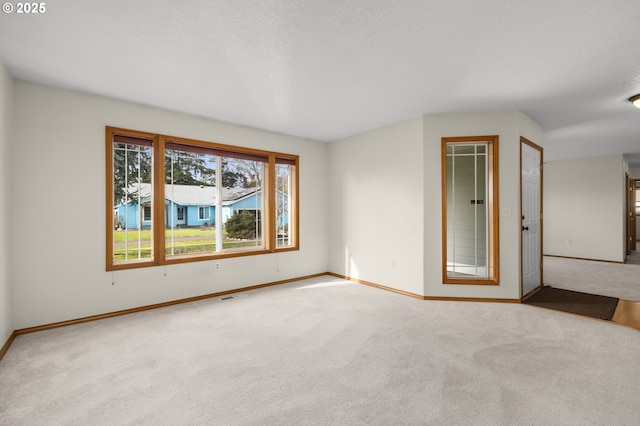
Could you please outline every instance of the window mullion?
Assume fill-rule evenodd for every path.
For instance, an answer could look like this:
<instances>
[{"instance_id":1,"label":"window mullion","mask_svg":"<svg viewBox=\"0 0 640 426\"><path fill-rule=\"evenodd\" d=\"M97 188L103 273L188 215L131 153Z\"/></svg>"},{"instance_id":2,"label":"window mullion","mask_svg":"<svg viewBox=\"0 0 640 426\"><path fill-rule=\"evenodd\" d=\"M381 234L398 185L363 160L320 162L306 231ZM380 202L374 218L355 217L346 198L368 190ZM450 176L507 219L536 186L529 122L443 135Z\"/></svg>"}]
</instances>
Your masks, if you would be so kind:
<instances>
[{"instance_id":1,"label":"window mullion","mask_svg":"<svg viewBox=\"0 0 640 426\"><path fill-rule=\"evenodd\" d=\"M263 206L264 210L263 221L263 242L266 249L273 252L277 247L277 214L276 210L277 206L276 181L276 159L274 154L270 154L268 159L267 168L263 182Z\"/></svg>"},{"instance_id":2,"label":"window mullion","mask_svg":"<svg viewBox=\"0 0 640 426\"><path fill-rule=\"evenodd\" d=\"M165 260L165 231L164 210L165 190L164 179L165 167L164 169L165 142L164 138L157 136L153 139L152 152L152 168L153 172L152 177L152 216L153 256L154 264L163 264Z\"/></svg>"},{"instance_id":3,"label":"window mullion","mask_svg":"<svg viewBox=\"0 0 640 426\"><path fill-rule=\"evenodd\" d=\"M221 252L223 248L223 239L222 220L223 216L222 212L223 204L222 163L222 157L218 154L216 157L215 182L216 186L215 221L215 242L216 240L215 249L216 252Z\"/></svg>"},{"instance_id":4,"label":"window mullion","mask_svg":"<svg viewBox=\"0 0 640 426\"><path fill-rule=\"evenodd\" d=\"M292 216L293 208L292 204L293 200L292 199L293 178L290 167L290 171L287 175L287 193L286 193L288 205L287 210L287 222L286 245L290 245L291 241L291 234L293 231L293 226Z\"/></svg>"},{"instance_id":5,"label":"window mullion","mask_svg":"<svg viewBox=\"0 0 640 426\"><path fill-rule=\"evenodd\" d=\"M478 185L478 145L474 145L473 164L474 162L473 175L474 185L473 189L474 195L474 203L473 207L474 215L474 272L475 276L480 276L478 270L479 268L478 251L478 193L477 189Z\"/></svg>"},{"instance_id":6,"label":"window mullion","mask_svg":"<svg viewBox=\"0 0 640 426\"><path fill-rule=\"evenodd\" d=\"M456 153L454 148L451 156L452 160L451 167L452 170L451 175L452 177L451 182L452 216L451 237L452 243L451 247L452 253L451 260L451 269L454 274L457 272L456 267L456 246L457 248L456 239L456 232L457 228L456 221L456 203L452 200L455 200L456 196Z\"/></svg>"},{"instance_id":7,"label":"window mullion","mask_svg":"<svg viewBox=\"0 0 640 426\"><path fill-rule=\"evenodd\" d=\"M484 162L485 193L483 195L485 199L485 224L484 222L485 230L485 260L486 276L488 277L492 276L491 271L492 261L490 241L490 235L492 231L491 208L492 204L489 195L493 191L489 189L491 182L489 176L490 172L489 163L489 146L487 145L485 149Z\"/></svg>"},{"instance_id":8,"label":"window mullion","mask_svg":"<svg viewBox=\"0 0 640 426\"><path fill-rule=\"evenodd\" d=\"M175 229L177 225L177 220L174 219L174 211L176 208L174 204L175 197L173 192L174 184L174 164L175 152L171 150L170 161L170 173L171 196L171 200L169 203L169 224L171 239L170 243L171 247L171 255L174 255L175 251ZM165 232L165 245L166 243L166 230ZM164 150L165 154L166 156L166 150ZM166 189L166 183L165 186L165 191Z\"/></svg>"},{"instance_id":9,"label":"window mullion","mask_svg":"<svg viewBox=\"0 0 640 426\"><path fill-rule=\"evenodd\" d=\"M128 200L129 196L129 190L128 173L127 173L129 165L128 163L129 153L129 145L124 145L124 169L125 171L124 176L125 206L125 216L128 223L129 214L129 204ZM128 233L128 229L129 227L127 222L127 224L124 229L125 229L124 239L125 261L129 260L128 256L129 252Z\"/></svg>"},{"instance_id":10,"label":"window mullion","mask_svg":"<svg viewBox=\"0 0 640 426\"><path fill-rule=\"evenodd\" d=\"M142 258L142 224L144 220L144 207L142 201L142 185L141 187L142 174L141 167L142 169L141 155L139 147L136 149L137 171L137 185L138 213L137 242L137 258L138 260ZM153 225L153 219L152 222Z\"/></svg>"}]
</instances>

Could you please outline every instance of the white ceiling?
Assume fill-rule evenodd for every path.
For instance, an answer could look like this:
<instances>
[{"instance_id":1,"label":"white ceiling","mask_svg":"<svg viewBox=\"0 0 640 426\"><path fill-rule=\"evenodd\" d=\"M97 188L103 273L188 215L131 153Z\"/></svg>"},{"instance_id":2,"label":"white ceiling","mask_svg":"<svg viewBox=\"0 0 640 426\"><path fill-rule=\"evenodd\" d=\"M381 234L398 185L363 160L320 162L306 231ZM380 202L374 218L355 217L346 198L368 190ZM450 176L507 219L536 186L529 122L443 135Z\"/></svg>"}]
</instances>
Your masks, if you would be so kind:
<instances>
[{"instance_id":1,"label":"white ceiling","mask_svg":"<svg viewBox=\"0 0 640 426\"><path fill-rule=\"evenodd\" d=\"M322 141L330 141L423 114L519 109L545 128L544 148L546 160L629 153L634 167L640 167L640 112L626 100L640 90L640 0L261 0L47 0L45 13L37 15L0 14L0 58L12 75L19 79L92 93Z\"/></svg>"}]
</instances>

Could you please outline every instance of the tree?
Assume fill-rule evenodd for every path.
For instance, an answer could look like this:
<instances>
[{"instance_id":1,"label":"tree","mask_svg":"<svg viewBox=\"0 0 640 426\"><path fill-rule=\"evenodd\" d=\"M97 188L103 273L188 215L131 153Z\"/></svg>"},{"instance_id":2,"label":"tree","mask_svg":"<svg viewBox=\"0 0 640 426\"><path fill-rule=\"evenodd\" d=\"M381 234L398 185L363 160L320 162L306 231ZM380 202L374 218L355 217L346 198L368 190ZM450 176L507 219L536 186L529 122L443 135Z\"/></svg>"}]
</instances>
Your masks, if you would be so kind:
<instances>
[{"instance_id":1,"label":"tree","mask_svg":"<svg viewBox=\"0 0 640 426\"><path fill-rule=\"evenodd\" d=\"M222 163L222 183L224 187L230 188L247 187L247 180L246 176L239 171L232 168L229 164L229 158L223 158ZM233 159L232 162L233 165Z\"/></svg>"},{"instance_id":2,"label":"tree","mask_svg":"<svg viewBox=\"0 0 640 426\"><path fill-rule=\"evenodd\" d=\"M228 237L238 239L255 239L257 235L257 230L259 230L259 226L257 226L255 213L249 211L244 210L240 211L236 211L231 218L228 219L225 225L225 229Z\"/></svg>"},{"instance_id":3,"label":"tree","mask_svg":"<svg viewBox=\"0 0 640 426\"><path fill-rule=\"evenodd\" d=\"M229 158L223 165L223 180L225 176L225 172L235 177L235 185L224 185L228 187L241 187L245 188L254 187L261 187L265 163L258 161L239 159L233 159Z\"/></svg>"},{"instance_id":4,"label":"tree","mask_svg":"<svg viewBox=\"0 0 640 426\"><path fill-rule=\"evenodd\" d=\"M136 192L128 190L134 185L140 183L151 183L151 147L131 144L115 144L113 152L113 177L114 201L118 202L137 201Z\"/></svg>"},{"instance_id":5,"label":"tree","mask_svg":"<svg viewBox=\"0 0 640 426\"><path fill-rule=\"evenodd\" d=\"M215 163L210 167L211 161L207 161L207 155L183 151L169 150L165 156L165 177L166 183L170 183L184 185L215 185Z\"/></svg>"},{"instance_id":6,"label":"tree","mask_svg":"<svg viewBox=\"0 0 640 426\"><path fill-rule=\"evenodd\" d=\"M214 155L172 150L167 152L165 159L165 178L167 183L186 185L199 185L214 186L217 184L216 175L216 159ZM247 166L237 164L248 161L222 157L222 163L221 179L223 187L234 188L242 187L245 188L251 186L251 179L248 175L245 170Z\"/></svg>"}]
</instances>

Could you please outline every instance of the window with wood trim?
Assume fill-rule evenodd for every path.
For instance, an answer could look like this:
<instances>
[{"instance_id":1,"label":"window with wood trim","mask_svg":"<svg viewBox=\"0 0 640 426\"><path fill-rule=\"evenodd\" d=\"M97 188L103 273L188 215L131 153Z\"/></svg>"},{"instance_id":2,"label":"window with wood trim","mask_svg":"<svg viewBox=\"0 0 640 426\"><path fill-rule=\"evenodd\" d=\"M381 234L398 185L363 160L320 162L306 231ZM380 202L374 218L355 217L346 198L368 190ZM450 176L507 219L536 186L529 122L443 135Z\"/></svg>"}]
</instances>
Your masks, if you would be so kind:
<instances>
[{"instance_id":1,"label":"window with wood trim","mask_svg":"<svg viewBox=\"0 0 640 426\"><path fill-rule=\"evenodd\" d=\"M443 226L442 249L442 276L444 284L480 284L495 285L499 284L498 187L498 136L481 136L479 137L458 137L442 138L442 216Z\"/></svg>"},{"instance_id":2,"label":"window with wood trim","mask_svg":"<svg viewBox=\"0 0 640 426\"><path fill-rule=\"evenodd\" d=\"M130 130L106 127L107 165L107 270L123 269L246 255L251 255L298 249L298 156L244 148Z\"/></svg>"}]
</instances>

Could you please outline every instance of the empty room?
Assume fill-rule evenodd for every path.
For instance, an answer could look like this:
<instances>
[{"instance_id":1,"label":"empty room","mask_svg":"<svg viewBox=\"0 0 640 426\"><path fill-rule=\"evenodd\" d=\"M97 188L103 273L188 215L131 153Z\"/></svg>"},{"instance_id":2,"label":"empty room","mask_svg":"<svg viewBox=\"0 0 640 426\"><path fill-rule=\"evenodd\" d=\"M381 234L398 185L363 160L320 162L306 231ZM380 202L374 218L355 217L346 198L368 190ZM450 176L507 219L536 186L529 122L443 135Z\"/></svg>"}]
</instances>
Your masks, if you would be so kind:
<instances>
[{"instance_id":1,"label":"empty room","mask_svg":"<svg viewBox=\"0 0 640 426\"><path fill-rule=\"evenodd\" d=\"M30 3L6 0L0 22L0 424L310 424L629 425L640 424L640 232L637 218L640 214L640 3L631 1L506 2L497 0L215 1L156 2L58 0Z\"/></svg>"}]
</instances>

